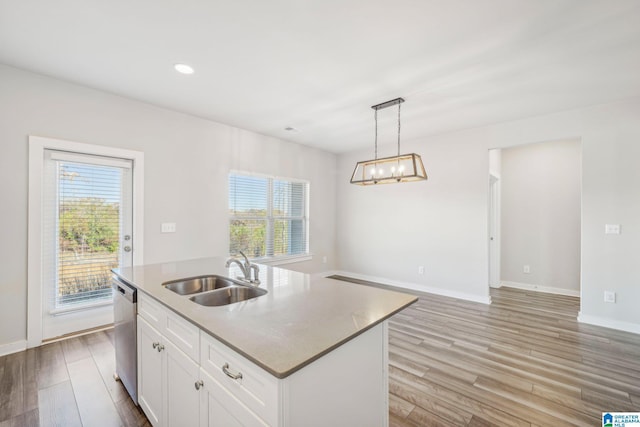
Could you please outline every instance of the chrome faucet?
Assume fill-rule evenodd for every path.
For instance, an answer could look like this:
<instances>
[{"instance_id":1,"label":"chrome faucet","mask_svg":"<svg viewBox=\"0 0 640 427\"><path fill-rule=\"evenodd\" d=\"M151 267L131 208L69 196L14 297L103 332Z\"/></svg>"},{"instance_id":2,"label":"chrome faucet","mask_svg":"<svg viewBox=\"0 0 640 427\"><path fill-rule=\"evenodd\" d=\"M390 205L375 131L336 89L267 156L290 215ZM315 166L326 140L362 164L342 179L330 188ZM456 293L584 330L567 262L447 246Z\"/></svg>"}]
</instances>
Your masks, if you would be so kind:
<instances>
[{"instance_id":1,"label":"chrome faucet","mask_svg":"<svg viewBox=\"0 0 640 427\"><path fill-rule=\"evenodd\" d=\"M244 259L244 263L236 257L232 257L227 260L224 267L228 268L234 263L238 265L244 276L244 277L237 276L237 278L244 281L248 282L256 286L260 285L259 274L259 269L258 265L251 263L244 253L241 250L239 253ZM254 277L252 280L252 272Z\"/></svg>"}]
</instances>

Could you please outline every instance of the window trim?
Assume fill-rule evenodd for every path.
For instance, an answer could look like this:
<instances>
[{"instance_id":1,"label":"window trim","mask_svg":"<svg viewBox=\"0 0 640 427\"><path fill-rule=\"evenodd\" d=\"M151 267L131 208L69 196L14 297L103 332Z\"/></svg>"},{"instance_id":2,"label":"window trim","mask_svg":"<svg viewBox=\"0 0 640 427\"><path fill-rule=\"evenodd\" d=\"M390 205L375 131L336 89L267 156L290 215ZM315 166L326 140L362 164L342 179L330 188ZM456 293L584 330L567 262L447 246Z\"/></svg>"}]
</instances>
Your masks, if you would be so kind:
<instances>
[{"instance_id":1,"label":"window trim","mask_svg":"<svg viewBox=\"0 0 640 427\"><path fill-rule=\"evenodd\" d=\"M29 135L28 139L29 143L28 243L27 314L27 347L32 348L42 344L43 329L42 320L42 304L45 297L42 284L42 213L44 158L45 149L91 154L101 156L129 159L133 161L133 228L132 232L134 249L132 264L139 265L143 264L144 220L144 153L136 151L106 146L75 142L39 136Z\"/></svg>"},{"instance_id":2,"label":"window trim","mask_svg":"<svg viewBox=\"0 0 640 427\"><path fill-rule=\"evenodd\" d=\"M306 253L308 254L294 255L284 255L276 257L249 258L253 261L260 264L276 266L289 264L307 261L311 261L313 258L313 253Z\"/></svg>"},{"instance_id":3,"label":"window trim","mask_svg":"<svg viewBox=\"0 0 640 427\"><path fill-rule=\"evenodd\" d=\"M298 178L294 178L232 169L228 171L227 180L227 192L229 189L231 175L236 175L268 179L273 181L278 180L294 183L299 183L306 184L305 201L305 215L301 217L287 216L274 217L272 212L273 208L273 185L268 185L267 206L267 213L266 217L237 217L228 213L227 218L227 237L230 237L230 224L233 219L246 219L267 220L267 240L273 239L271 227L268 225L276 220L303 219L305 224L306 248L303 254L254 257L249 257L250 260L267 265L281 265L313 260L313 255L310 250L310 189L311 185L309 180ZM227 245L227 251L230 246L230 239Z\"/></svg>"}]
</instances>

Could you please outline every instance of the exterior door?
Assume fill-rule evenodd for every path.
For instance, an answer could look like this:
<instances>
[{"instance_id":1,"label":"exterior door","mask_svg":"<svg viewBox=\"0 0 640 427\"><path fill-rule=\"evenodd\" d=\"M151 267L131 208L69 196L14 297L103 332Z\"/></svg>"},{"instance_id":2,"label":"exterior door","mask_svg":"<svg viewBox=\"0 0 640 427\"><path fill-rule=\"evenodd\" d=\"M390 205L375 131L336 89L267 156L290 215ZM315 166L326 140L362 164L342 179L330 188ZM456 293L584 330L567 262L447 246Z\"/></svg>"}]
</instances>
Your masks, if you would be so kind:
<instances>
[{"instance_id":1,"label":"exterior door","mask_svg":"<svg viewBox=\"0 0 640 427\"><path fill-rule=\"evenodd\" d=\"M111 269L132 265L133 245L132 173L134 164L131 160L73 152L46 149L44 153L43 212L43 258L42 339L48 339L113 323L113 294L111 286Z\"/></svg>"}]
</instances>

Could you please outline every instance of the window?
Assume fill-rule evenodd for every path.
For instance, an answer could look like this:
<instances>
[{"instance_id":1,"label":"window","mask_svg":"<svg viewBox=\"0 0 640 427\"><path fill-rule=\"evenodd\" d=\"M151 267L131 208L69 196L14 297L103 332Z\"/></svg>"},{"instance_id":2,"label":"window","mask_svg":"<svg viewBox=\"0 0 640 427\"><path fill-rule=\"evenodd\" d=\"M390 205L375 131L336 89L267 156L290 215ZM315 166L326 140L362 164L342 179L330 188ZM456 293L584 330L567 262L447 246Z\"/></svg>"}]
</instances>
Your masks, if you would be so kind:
<instances>
[{"instance_id":1,"label":"window","mask_svg":"<svg viewBox=\"0 0 640 427\"><path fill-rule=\"evenodd\" d=\"M262 258L300 256L308 255L308 203L309 183L304 181L235 173L231 173L229 177L230 255L242 251L250 258Z\"/></svg>"}]
</instances>

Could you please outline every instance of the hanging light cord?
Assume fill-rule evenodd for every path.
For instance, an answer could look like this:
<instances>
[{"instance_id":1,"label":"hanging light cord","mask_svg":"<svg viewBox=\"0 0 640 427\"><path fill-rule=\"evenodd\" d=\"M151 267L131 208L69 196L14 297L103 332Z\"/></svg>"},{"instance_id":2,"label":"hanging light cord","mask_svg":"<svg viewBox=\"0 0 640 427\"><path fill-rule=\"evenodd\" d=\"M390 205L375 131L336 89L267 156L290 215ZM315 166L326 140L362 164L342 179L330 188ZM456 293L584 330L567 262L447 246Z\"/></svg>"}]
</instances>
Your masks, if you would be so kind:
<instances>
[{"instance_id":1,"label":"hanging light cord","mask_svg":"<svg viewBox=\"0 0 640 427\"><path fill-rule=\"evenodd\" d=\"M375 119L375 154L374 159L377 160L377 149L378 131L377 133L378 122L377 117L378 111L379 110L375 109L374 117Z\"/></svg>"},{"instance_id":2,"label":"hanging light cord","mask_svg":"<svg viewBox=\"0 0 640 427\"><path fill-rule=\"evenodd\" d=\"M399 158L400 155L400 138L401 124L400 117L401 107L401 103L398 103L398 146L398 150L397 154Z\"/></svg>"}]
</instances>

